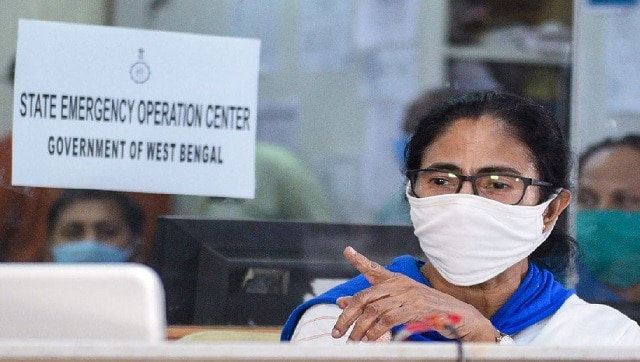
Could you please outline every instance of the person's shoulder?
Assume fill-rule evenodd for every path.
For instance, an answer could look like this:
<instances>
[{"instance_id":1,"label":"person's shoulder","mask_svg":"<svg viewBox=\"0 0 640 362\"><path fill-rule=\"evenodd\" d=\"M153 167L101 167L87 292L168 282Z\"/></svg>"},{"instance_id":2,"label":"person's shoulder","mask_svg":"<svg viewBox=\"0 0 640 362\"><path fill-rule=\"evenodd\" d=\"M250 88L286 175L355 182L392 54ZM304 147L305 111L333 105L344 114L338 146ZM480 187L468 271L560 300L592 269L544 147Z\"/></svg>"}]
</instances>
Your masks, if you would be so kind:
<instances>
[{"instance_id":1,"label":"person's shoulder","mask_svg":"<svg viewBox=\"0 0 640 362\"><path fill-rule=\"evenodd\" d=\"M636 345L640 344L640 327L634 320L609 305L589 303L574 294L566 300L556 313L543 322L543 326L536 339L541 340L546 340L550 343L557 345Z\"/></svg>"},{"instance_id":2,"label":"person's shoulder","mask_svg":"<svg viewBox=\"0 0 640 362\"><path fill-rule=\"evenodd\" d=\"M282 146L278 145L260 142L256 144L256 158L263 161L270 161L278 163L297 163L298 161L297 157L288 149Z\"/></svg>"},{"instance_id":3,"label":"person's shoulder","mask_svg":"<svg viewBox=\"0 0 640 362\"><path fill-rule=\"evenodd\" d=\"M283 179L293 178L304 179L307 175L307 169L299 158L291 151L283 146L261 142L256 144L256 169L257 177L264 181L278 178Z\"/></svg>"},{"instance_id":4,"label":"person's shoulder","mask_svg":"<svg viewBox=\"0 0 640 362\"><path fill-rule=\"evenodd\" d=\"M574 314L586 320L596 321L597 320L606 320L617 323L636 323L627 316L618 310L608 305L588 302L575 294L568 298L557 313L566 313L570 315Z\"/></svg>"},{"instance_id":5,"label":"person's shoulder","mask_svg":"<svg viewBox=\"0 0 640 362\"><path fill-rule=\"evenodd\" d=\"M585 309L583 310L593 311L604 312L608 311L614 313L621 313L610 306L604 304L592 303L587 301L578 295L574 294L566 300L561 308L580 310Z\"/></svg>"}]
</instances>

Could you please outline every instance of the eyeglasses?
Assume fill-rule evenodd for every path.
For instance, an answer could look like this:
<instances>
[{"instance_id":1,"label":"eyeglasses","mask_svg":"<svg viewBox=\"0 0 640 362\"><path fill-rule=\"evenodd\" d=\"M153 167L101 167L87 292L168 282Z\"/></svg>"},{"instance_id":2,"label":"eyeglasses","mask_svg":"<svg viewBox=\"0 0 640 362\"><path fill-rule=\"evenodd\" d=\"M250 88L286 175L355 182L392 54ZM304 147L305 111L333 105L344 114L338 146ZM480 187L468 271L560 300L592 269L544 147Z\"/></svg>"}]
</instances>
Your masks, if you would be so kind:
<instances>
[{"instance_id":1,"label":"eyeglasses","mask_svg":"<svg viewBox=\"0 0 640 362\"><path fill-rule=\"evenodd\" d=\"M480 196L507 204L518 204L522 199L528 186L533 186L550 187L554 185L547 182L515 175L495 173L483 174L471 176L461 175L450 171L428 168L407 171L407 176L410 182L412 194L419 198L448 194L459 193L465 180L471 182L474 194Z\"/></svg>"}]
</instances>

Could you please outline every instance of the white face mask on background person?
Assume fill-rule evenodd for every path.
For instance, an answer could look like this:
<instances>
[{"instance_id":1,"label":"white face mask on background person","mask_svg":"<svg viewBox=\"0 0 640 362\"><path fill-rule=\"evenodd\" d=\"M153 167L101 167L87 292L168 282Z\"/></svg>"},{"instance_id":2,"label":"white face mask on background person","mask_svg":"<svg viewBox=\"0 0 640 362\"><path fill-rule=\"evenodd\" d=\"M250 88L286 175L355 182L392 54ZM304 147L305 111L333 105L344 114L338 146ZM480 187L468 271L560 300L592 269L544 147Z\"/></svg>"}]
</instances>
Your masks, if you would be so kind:
<instances>
[{"instance_id":1,"label":"white face mask on background person","mask_svg":"<svg viewBox=\"0 0 640 362\"><path fill-rule=\"evenodd\" d=\"M407 195L410 206L411 219L422 249L429 261L446 281L458 286L467 286L479 284L493 278L529 255L550 235L556 221L544 232L543 213L555 196L540 205L532 206L510 205L475 195L465 194L450 194L419 198L412 196L408 187Z\"/></svg>"}]
</instances>

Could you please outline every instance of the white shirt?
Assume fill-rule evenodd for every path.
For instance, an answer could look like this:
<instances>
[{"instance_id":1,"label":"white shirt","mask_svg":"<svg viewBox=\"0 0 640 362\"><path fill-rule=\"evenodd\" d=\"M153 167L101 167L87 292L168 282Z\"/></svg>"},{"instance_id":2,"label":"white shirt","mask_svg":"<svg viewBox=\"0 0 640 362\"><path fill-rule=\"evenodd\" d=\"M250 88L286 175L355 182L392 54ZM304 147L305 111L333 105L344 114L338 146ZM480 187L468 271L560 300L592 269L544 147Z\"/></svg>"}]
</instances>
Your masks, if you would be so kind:
<instances>
[{"instance_id":1,"label":"white shirt","mask_svg":"<svg viewBox=\"0 0 640 362\"><path fill-rule=\"evenodd\" d=\"M625 315L609 306L597 304L590 304L575 295L571 295L553 315L503 340L502 344L561 346L602 346L623 345L640 346L640 326ZM335 304L319 304L310 308L303 314L294 331L291 341L299 343L319 343L342 344L346 342L349 331L340 339L331 338L331 332L342 310ZM382 340L390 340L390 335L386 335Z\"/></svg>"}]
</instances>

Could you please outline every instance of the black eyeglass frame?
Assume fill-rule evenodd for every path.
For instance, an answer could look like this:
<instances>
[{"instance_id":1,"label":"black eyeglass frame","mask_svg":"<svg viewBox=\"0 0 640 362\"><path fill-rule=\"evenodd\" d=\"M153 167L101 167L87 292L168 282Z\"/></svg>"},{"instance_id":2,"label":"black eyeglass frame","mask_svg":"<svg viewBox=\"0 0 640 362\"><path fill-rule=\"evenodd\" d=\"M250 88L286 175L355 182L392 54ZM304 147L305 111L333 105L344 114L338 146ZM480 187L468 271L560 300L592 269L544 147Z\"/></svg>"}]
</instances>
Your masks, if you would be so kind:
<instances>
[{"instance_id":1,"label":"black eyeglass frame","mask_svg":"<svg viewBox=\"0 0 640 362\"><path fill-rule=\"evenodd\" d=\"M523 180L524 186L521 197L516 202L509 205L515 205L521 202L529 186L548 187L553 187L554 185L548 182L536 179L525 177L519 175L500 173L487 173L476 175L462 175L450 170L445 170L434 168L427 168L423 169L406 170L406 175L410 182L412 196L419 197L414 190L415 181L419 173L423 171L433 171L454 174L460 181L454 194L458 194L461 189L464 182L468 181L471 183L474 195L480 196L476 186L476 180L481 177L491 176L492 175L514 177Z\"/></svg>"}]
</instances>

